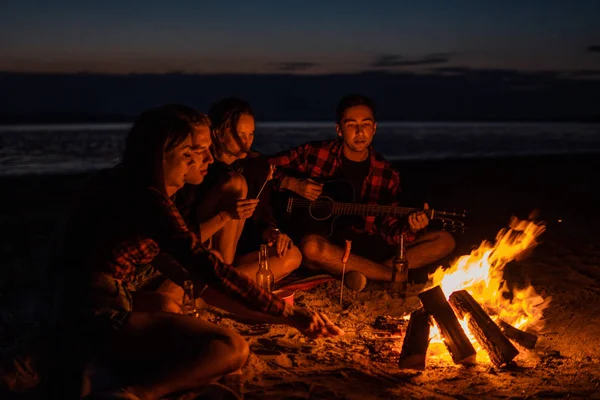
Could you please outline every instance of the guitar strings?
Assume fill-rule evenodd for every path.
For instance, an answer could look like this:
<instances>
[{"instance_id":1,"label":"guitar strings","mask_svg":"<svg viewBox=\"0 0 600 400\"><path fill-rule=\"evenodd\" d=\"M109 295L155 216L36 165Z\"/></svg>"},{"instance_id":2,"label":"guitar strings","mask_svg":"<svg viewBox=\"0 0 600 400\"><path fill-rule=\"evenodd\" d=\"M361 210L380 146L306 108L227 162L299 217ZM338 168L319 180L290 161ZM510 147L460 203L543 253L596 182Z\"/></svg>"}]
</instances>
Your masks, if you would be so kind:
<instances>
[{"instance_id":1,"label":"guitar strings","mask_svg":"<svg viewBox=\"0 0 600 400\"><path fill-rule=\"evenodd\" d=\"M309 201L296 201L293 206L302 207L309 207L312 209L330 209L335 210L346 209L349 211L361 212L362 211L369 211L379 213L390 213L394 210L396 214L406 214L418 210L413 208L406 208L391 206L374 205L354 203L339 203L333 206L329 203L324 202L315 204Z\"/></svg>"},{"instance_id":2,"label":"guitar strings","mask_svg":"<svg viewBox=\"0 0 600 400\"><path fill-rule=\"evenodd\" d=\"M299 207L309 207L313 209L332 209L336 210L343 209L351 209L361 211L367 210L378 213L381 212L390 214L389 213L394 210L397 215L408 214L412 212L422 210L422 209L415 208L401 207L389 205L365 204L357 203L345 203L335 202L335 206L330 202L323 201L313 204L315 201L295 199L292 206ZM466 217L465 213L455 212L451 212L436 210L436 215L447 218L452 217L462 218Z\"/></svg>"}]
</instances>

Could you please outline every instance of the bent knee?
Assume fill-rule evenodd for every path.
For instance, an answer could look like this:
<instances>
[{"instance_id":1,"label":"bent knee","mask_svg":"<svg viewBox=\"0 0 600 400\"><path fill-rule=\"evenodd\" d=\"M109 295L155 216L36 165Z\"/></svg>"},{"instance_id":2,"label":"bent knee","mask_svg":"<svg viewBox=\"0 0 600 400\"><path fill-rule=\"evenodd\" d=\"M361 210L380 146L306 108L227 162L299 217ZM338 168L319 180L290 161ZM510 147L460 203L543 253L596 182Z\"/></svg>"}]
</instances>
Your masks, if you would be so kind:
<instances>
[{"instance_id":1,"label":"bent knee","mask_svg":"<svg viewBox=\"0 0 600 400\"><path fill-rule=\"evenodd\" d=\"M291 272L299 267L302 261L302 254L299 248L295 245L286 253L285 260L285 268L287 273Z\"/></svg>"},{"instance_id":2,"label":"bent knee","mask_svg":"<svg viewBox=\"0 0 600 400\"><path fill-rule=\"evenodd\" d=\"M248 186L245 178L240 173L234 172L229 172L226 177L223 185L229 190L235 191L236 193L238 192L244 196L246 195L248 190Z\"/></svg>"},{"instance_id":3,"label":"bent knee","mask_svg":"<svg viewBox=\"0 0 600 400\"><path fill-rule=\"evenodd\" d=\"M180 304L175 301L174 299L168 296L164 295L160 295L159 300L160 298L159 303L160 311L168 312L170 313L181 314L182 310Z\"/></svg>"},{"instance_id":4,"label":"bent knee","mask_svg":"<svg viewBox=\"0 0 600 400\"><path fill-rule=\"evenodd\" d=\"M246 362L249 355L249 346L246 340L241 336L235 332L227 329L225 336L224 334L223 342L227 349L227 359L229 360L229 364L230 372L234 372L243 367Z\"/></svg>"},{"instance_id":5,"label":"bent knee","mask_svg":"<svg viewBox=\"0 0 600 400\"><path fill-rule=\"evenodd\" d=\"M309 261L315 261L321 258L322 254L325 252L326 248L328 242L322 237L318 235L314 234L309 234L303 238L300 247L301 254Z\"/></svg>"}]
</instances>

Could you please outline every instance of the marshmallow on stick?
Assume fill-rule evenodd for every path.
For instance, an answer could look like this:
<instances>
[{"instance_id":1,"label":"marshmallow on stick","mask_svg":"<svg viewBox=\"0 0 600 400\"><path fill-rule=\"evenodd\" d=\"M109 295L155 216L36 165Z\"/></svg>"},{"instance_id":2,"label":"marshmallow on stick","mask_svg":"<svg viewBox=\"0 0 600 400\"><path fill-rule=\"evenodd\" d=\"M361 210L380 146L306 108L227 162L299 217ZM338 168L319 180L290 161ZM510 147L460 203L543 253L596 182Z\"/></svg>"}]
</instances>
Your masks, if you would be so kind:
<instances>
[{"instance_id":1,"label":"marshmallow on stick","mask_svg":"<svg viewBox=\"0 0 600 400\"><path fill-rule=\"evenodd\" d=\"M257 200L260 196L268 181L273 179L274 172L276 168L275 165L269 165L269 172L263 184L256 197Z\"/></svg>"},{"instance_id":2,"label":"marshmallow on stick","mask_svg":"<svg viewBox=\"0 0 600 400\"><path fill-rule=\"evenodd\" d=\"M340 306L342 306L343 296L344 279L346 264L350 255L351 247L351 240L346 240L345 243L345 248L344 253L341 260L342 262L343 267L341 283L340 296Z\"/></svg>"}]
</instances>

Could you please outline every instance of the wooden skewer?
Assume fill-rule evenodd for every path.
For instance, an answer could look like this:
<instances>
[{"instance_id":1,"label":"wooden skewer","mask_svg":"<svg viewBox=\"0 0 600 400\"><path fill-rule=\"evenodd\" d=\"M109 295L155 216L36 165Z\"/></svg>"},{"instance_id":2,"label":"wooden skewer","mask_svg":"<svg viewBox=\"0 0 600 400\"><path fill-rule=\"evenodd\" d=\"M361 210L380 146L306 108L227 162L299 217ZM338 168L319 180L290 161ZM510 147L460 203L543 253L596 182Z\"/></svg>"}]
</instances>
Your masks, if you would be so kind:
<instances>
[{"instance_id":1,"label":"wooden skewer","mask_svg":"<svg viewBox=\"0 0 600 400\"><path fill-rule=\"evenodd\" d=\"M351 241L346 239L345 244L345 250L341 260L343 264L343 268L342 275L340 293L340 307L342 307L343 296L344 278L345 273L346 263L349 257L351 248Z\"/></svg>"},{"instance_id":2,"label":"wooden skewer","mask_svg":"<svg viewBox=\"0 0 600 400\"><path fill-rule=\"evenodd\" d=\"M263 184L256 197L257 200L260 196L268 181L272 179L276 167L274 166L276 165L270 165L269 168L270 170Z\"/></svg>"}]
</instances>

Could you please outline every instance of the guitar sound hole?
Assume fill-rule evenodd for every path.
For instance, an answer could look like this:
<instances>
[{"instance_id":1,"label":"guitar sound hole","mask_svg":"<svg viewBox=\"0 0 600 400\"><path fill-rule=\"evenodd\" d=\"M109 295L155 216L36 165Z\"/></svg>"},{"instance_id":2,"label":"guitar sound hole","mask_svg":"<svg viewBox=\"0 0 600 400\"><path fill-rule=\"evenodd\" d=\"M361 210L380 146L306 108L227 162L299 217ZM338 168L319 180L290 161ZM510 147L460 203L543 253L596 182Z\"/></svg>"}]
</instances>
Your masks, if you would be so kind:
<instances>
[{"instance_id":1,"label":"guitar sound hole","mask_svg":"<svg viewBox=\"0 0 600 400\"><path fill-rule=\"evenodd\" d=\"M334 200L328 197L321 197L314 201L313 201L309 207L309 215L316 220L323 220L327 219L332 216L333 210Z\"/></svg>"}]
</instances>

